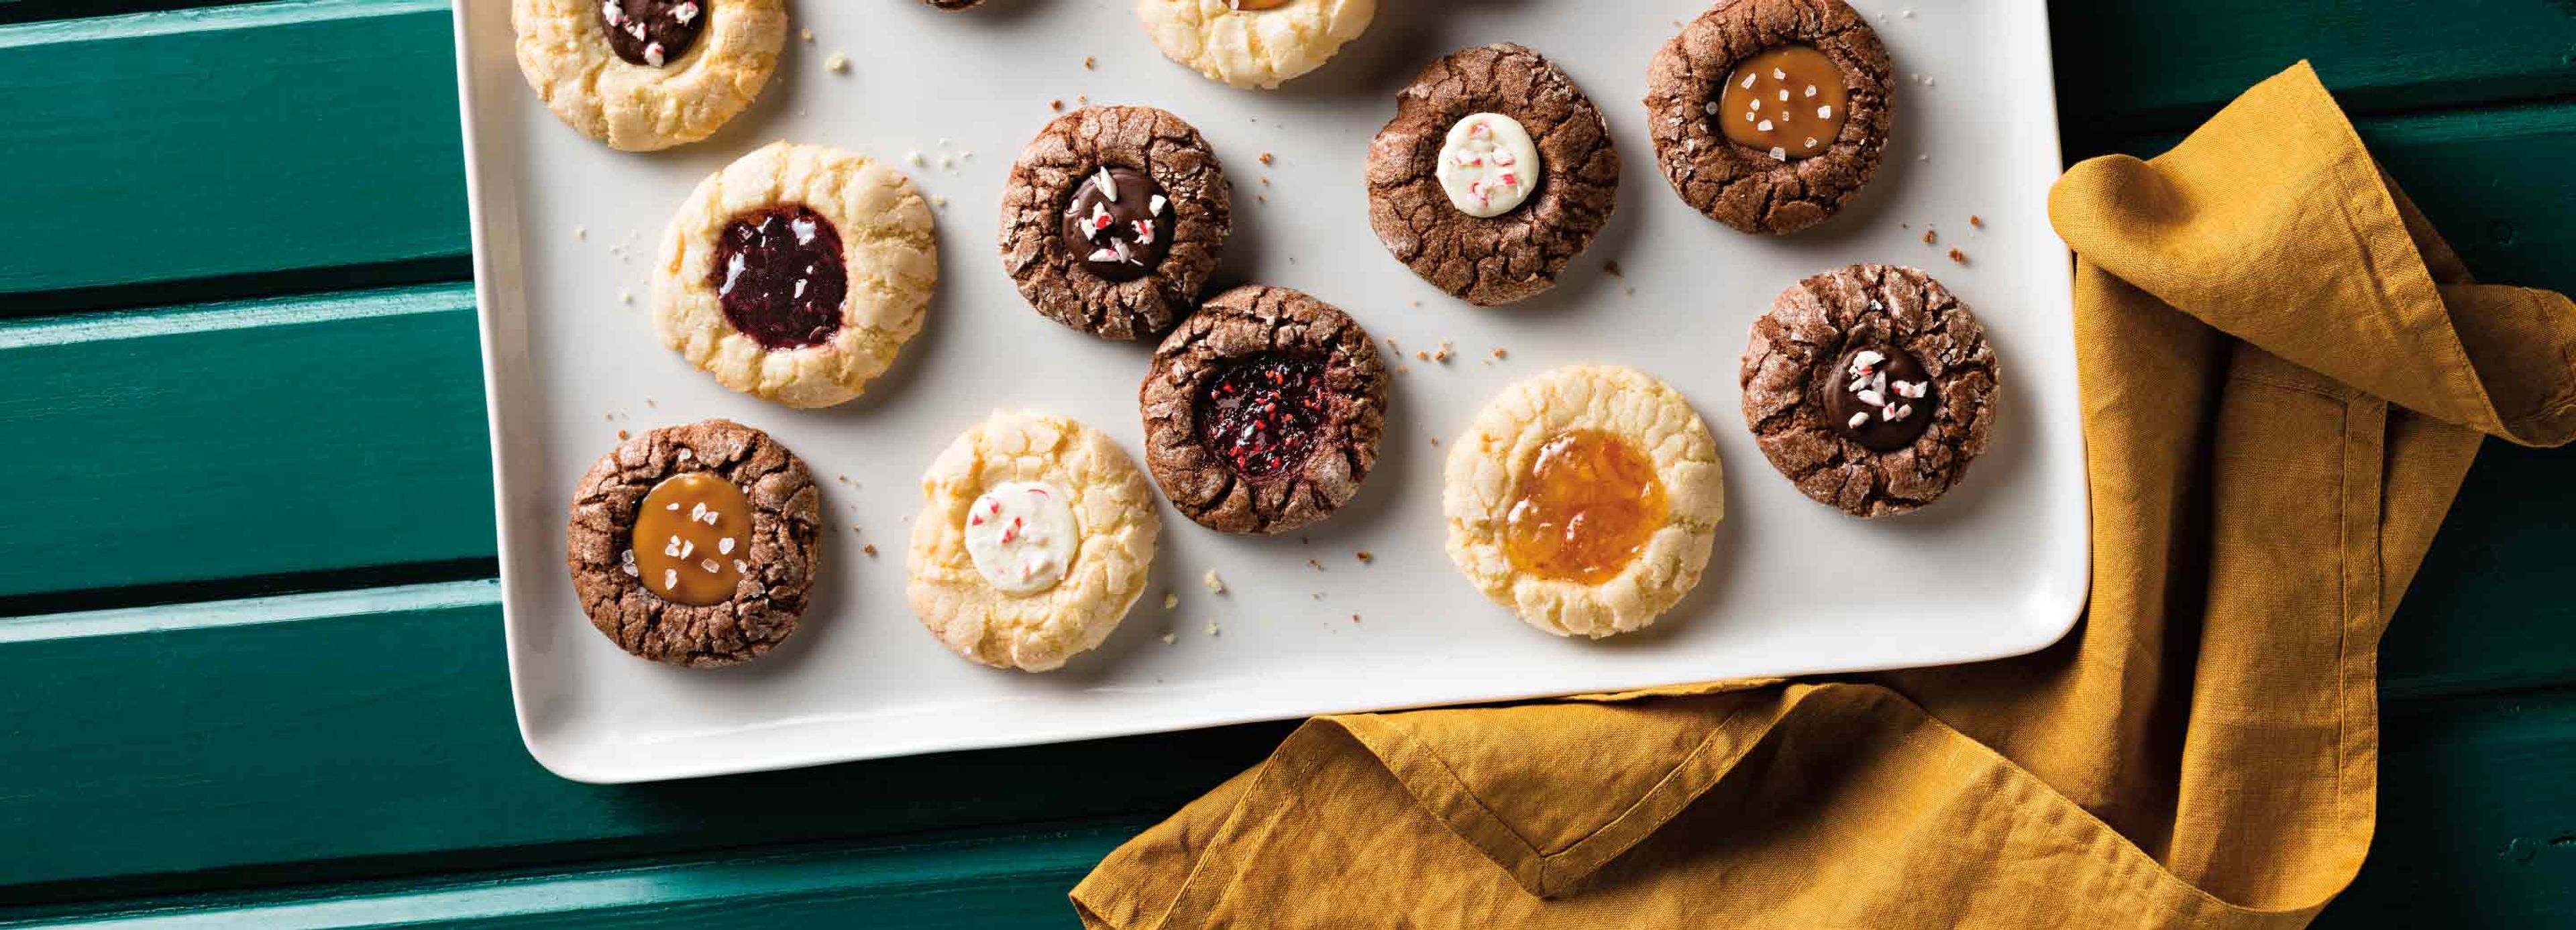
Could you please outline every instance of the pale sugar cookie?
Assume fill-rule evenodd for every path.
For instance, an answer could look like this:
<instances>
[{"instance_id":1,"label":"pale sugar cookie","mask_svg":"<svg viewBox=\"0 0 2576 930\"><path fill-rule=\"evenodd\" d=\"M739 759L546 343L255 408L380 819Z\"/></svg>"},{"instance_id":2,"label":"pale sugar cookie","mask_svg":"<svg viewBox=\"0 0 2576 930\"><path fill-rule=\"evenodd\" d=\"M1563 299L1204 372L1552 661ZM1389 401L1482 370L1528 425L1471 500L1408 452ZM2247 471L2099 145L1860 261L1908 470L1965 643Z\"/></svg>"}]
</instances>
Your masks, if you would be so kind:
<instances>
[{"instance_id":1,"label":"pale sugar cookie","mask_svg":"<svg viewBox=\"0 0 2576 930\"><path fill-rule=\"evenodd\" d=\"M1373 18L1377 0L1137 0L1137 14L1166 56L1215 80L1243 89L1268 89L1320 67L1348 42L1363 34Z\"/></svg>"},{"instance_id":2,"label":"pale sugar cookie","mask_svg":"<svg viewBox=\"0 0 2576 930\"><path fill-rule=\"evenodd\" d=\"M1644 628L1698 584L1711 553L1715 525L1725 516L1722 468L1712 436L1682 396L1659 380L1627 367L1572 365L1508 387L1483 410L1448 454L1443 508L1449 527L1447 550L1464 575L1496 603L1512 608L1531 625L1556 635L1600 638Z\"/></svg>"},{"instance_id":3,"label":"pale sugar cookie","mask_svg":"<svg viewBox=\"0 0 2576 930\"><path fill-rule=\"evenodd\" d=\"M1161 522L1145 477L1107 435L1070 419L1034 411L995 413L956 439L923 475L924 507L914 521L907 561L909 602L922 622L944 645L966 659L995 667L1047 672L1104 641L1143 592Z\"/></svg>"},{"instance_id":4,"label":"pale sugar cookie","mask_svg":"<svg viewBox=\"0 0 2576 930\"><path fill-rule=\"evenodd\" d=\"M589 137L621 150L650 151L696 141L711 135L750 104L772 76L785 38L788 19L781 0L512 0L516 58L531 87L562 121Z\"/></svg>"}]
</instances>

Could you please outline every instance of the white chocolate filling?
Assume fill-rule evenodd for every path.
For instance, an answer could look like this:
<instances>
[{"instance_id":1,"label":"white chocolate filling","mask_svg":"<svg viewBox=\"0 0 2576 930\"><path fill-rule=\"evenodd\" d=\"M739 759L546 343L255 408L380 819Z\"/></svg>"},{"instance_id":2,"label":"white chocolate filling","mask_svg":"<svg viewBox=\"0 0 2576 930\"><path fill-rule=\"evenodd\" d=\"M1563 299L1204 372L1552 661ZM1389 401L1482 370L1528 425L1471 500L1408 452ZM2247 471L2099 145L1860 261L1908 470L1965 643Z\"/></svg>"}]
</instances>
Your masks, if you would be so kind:
<instances>
[{"instance_id":1,"label":"white chocolate filling","mask_svg":"<svg viewBox=\"0 0 2576 930\"><path fill-rule=\"evenodd\" d=\"M1448 132L1435 173L1453 206L1472 217L1487 218L1503 215L1524 203L1535 190L1543 168L1535 144L1519 121L1497 113L1477 113L1459 120Z\"/></svg>"},{"instance_id":2,"label":"white chocolate filling","mask_svg":"<svg viewBox=\"0 0 2576 930\"><path fill-rule=\"evenodd\" d=\"M1078 529L1064 490L1041 482L1010 482L996 486L975 501L963 528L965 546L978 572L991 587L1005 594L1023 596L1044 592L1056 586L1068 572L1079 543Z\"/></svg>"}]
</instances>

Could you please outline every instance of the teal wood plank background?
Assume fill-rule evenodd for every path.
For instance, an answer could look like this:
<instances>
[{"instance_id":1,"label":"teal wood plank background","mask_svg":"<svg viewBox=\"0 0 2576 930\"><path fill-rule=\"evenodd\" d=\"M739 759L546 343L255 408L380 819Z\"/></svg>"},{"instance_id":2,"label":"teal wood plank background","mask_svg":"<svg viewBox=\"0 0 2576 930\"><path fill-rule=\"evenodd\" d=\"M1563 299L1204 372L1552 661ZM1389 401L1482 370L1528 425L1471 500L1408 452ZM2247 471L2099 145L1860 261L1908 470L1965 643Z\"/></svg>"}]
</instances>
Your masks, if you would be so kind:
<instances>
[{"instance_id":1,"label":"teal wood plank background","mask_svg":"<svg viewBox=\"0 0 2576 930\"><path fill-rule=\"evenodd\" d=\"M424 0L319 0L0 27L0 95L13 119L0 136L0 316L65 315L0 325L0 423L18 448L76 449L98 468L66 476L43 456L0 456L0 477L61 489L80 521L1 511L0 534L62 538L66 565L0 567L0 614L48 613L0 620L0 676L18 712L0 716L0 838L0 872L0 919L85 916L128 925L510 925L757 926L804 920L910 926L1070 926L1062 893L1103 850L1263 755L1285 724L881 762L667 785L596 787L553 780L528 760L512 729L489 573L490 509L419 507L419 500L489 500L469 292L456 277L466 247L446 7ZM2369 142L2483 277L2576 289L2576 11L2563 0L2058 3L2053 15L2070 155L2115 148L2147 154L2248 83L2306 55L2356 115ZM2563 479L2576 455L2489 446L2388 638L2381 831L2363 878L2321 926L2537 925L2576 905L2576 621L2552 545L2576 497ZM248 495L282 509L274 518L319 528L306 543L209 550L195 539L241 518L226 497ZM0 3L0 22L98 7ZM156 230L154 249L104 250L137 220ZM244 580L321 593L236 601ZM96 601L174 605L71 615L53 612ZM350 293L348 287L424 280L449 283ZM454 579L384 588L385 578Z\"/></svg>"},{"instance_id":2,"label":"teal wood plank background","mask_svg":"<svg viewBox=\"0 0 2576 930\"><path fill-rule=\"evenodd\" d=\"M0 508L0 534L48 539L54 558L0 560L0 596L491 556L495 549L490 506L423 506L426 501L487 502L492 499L475 322L470 286L438 286L0 323L0 431L17 448L55 450L81 462L77 469L45 456L6 456L0 474L33 483L80 520L22 508Z\"/></svg>"},{"instance_id":3,"label":"teal wood plank background","mask_svg":"<svg viewBox=\"0 0 2576 930\"><path fill-rule=\"evenodd\" d=\"M6 205L8 260L0 263L0 294L405 260L469 251L448 10L441 0L316 0L0 27L0 100L7 100L8 128L0 137L0 202Z\"/></svg>"}]
</instances>

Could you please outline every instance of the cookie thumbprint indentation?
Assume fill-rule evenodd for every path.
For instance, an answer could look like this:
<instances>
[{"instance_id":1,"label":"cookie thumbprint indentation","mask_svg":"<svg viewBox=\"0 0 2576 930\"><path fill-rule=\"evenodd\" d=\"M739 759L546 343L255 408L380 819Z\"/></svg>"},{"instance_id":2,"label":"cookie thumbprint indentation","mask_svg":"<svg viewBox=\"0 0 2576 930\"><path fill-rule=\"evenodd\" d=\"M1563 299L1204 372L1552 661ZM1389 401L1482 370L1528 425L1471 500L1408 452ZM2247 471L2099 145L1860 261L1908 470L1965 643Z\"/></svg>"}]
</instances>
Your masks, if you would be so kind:
<instances>
[{"instance_id":1,"label":"cookie thumbprint indentation","mask_svg":"<svg viewBox=\"0 0 2576 930\"><path fill-rule=\"evenodd\" d=\"M1068 253L1082 257L1082 267L1095 275L1118 283L1140 279L1159 267L1170 246L1172 226L1170 203L1154 180L1145 172L1123 167L1103 167L1079 184L1064 213L1063 236Z\"/></svg>"},{"instance_id":2,"label":"cookie thumbprint indentation","mask_svg":"<svg viewBox=\"0 0 2576 930\"><path fill-rule=\"evenodd\" d=\"M732 326L764 347L773 350L819 345L829 340L841 328L848 281L841 238L830 220L800 204L765 208L736 216L722 233L709 284L716 289L725 316Z\"/></svg>"},{"instance_id":3,"label":"cookie thumbprint indentation","mask_svg":"<svg viewBox=\"0 0 2576 930\"><path fill-rule=\"evenodd\" d=\"M637 512L630 548L620 559L650 592L668 601L697 607L730 601L747 568L752 512L743 492L729 480L708 472L689 472L668 478L651 489Z\"/></svg>"},{"instance_id":4,"label":"cookie thumbprint indentation","mask_svg":"<svg viewBox=\"0 0 2576 930\"><path fill-rule=\"evenodd\" d=\"M1804 159L1826 150L1840 135L1848 114L1848 89L1840 67L1825 53L1811 46L1790 45L1757 54L1745 60L1730 74L1715 113L1724 135L1735 143L1768 152L1777 160Z\"/></svg>"},{"instance_id":5,"label":"cookie thumbprint indentation","mask_svg":"<svg viewBox=\"0 0 2576 930\"><path fill-rule=\"evenodd\" d=\"M694 44L703 30L707 19L704 5L698 0L604 0L600 4L601 25L612 51L629 64L659 67L684 55Z\"/></svg>"},{"instance_id":6,"label":"cookie thumbprint indentation","mask_svg":"<svg viewBox=\"0 0 2576 930\"><path fill-rule=\"evenodd\" d=\"M1508 513L1504 547L1515 567L1545 577L1595 586L1618 576L1642 551L1647 541L1669 521L1665 492L1650 460L1622 438L1600 430L1576 429L1558 435L1543 445L1519 484L1520 493Z\"/></svg>"},{"instance_id":7,"label":"cookie thumbprint indentation","mask_svg":"<svg viewBox=\"0 0 2576 930\"><path fill-rule=\"evenodd\" d=\"M1235 364L1208 381L1199 399L1197 416L1203 444L1245 478L1263 479L1301 465L1313 447L1315 435L1330 416L1329 400L1323 384L1324 364L1320 359L1265 354Z\"/></svg>"},{"instance_id":8,"label":"cookie thumbprint indentation","mask_svg":"<svg viewBox=\"0 0 2576 930\"><path fill-rule=\"evenodd\" d=\"M1831 431L1877 452L1893 451L1911 445L1935 418L1936 396L1932 381L1913 354L1886 344L1855 346L1844 352L1832 370L1819 375L1826 417Z\"/></svg>"}]
</instances>

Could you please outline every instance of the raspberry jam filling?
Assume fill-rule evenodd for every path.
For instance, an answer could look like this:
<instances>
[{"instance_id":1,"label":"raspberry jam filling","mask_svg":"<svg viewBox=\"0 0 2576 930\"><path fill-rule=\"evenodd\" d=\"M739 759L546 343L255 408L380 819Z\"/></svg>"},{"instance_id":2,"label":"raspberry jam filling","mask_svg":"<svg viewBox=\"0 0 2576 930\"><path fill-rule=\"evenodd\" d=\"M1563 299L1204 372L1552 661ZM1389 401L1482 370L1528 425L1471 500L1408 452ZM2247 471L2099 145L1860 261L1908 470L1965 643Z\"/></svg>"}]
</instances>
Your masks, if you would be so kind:
<instances>
[{"instance_id":1,"label":"raspberry jam filling","mask_svg":"<svg viewBox=\"0 0 2576 930\"><path fill-rule=\"evenodd\" d=\"M724 315L734 328L766 348L777 350L824 344L841 328L848 285L841 238L830 221L804 205L781 205L736 215L720 236L709 284L717 289Z\"/></svg>"},{"instance_id":2,"label":"raspberry jam filling","mask_svg":"<svg viewBox=\"0 0 2576 930\"><path fill-rule=\"evenodd\" d=\"M705 4L713 0L601 0L599 6L603 30L613 52L629 64L658 67L681 57L693 46L706 24Z\"/></svg>"},{"instance_id":3,"label":"raspberry jam filling","mask_svg":"<svg viewBox=\"0 0 2576 930\"><path fill-rule=\"evenodd\" d=\"M1325 364L1319 359L1278 355L1260 355L1241 360L1206 382L1197 403L1197 420L1202 444L1245 478L1260 479L1294 469L1307 458L1332 409L1324 383Z\"/></svg>"}]
</instances>

